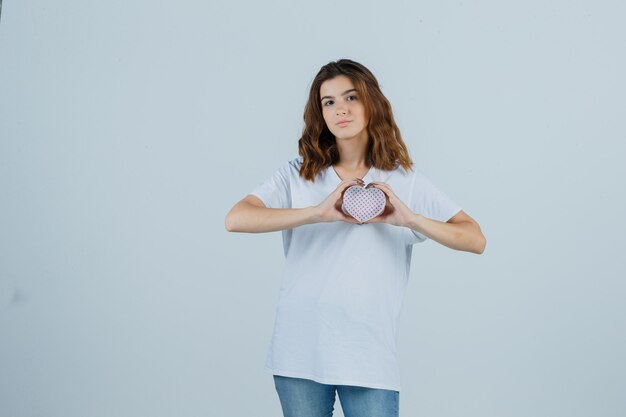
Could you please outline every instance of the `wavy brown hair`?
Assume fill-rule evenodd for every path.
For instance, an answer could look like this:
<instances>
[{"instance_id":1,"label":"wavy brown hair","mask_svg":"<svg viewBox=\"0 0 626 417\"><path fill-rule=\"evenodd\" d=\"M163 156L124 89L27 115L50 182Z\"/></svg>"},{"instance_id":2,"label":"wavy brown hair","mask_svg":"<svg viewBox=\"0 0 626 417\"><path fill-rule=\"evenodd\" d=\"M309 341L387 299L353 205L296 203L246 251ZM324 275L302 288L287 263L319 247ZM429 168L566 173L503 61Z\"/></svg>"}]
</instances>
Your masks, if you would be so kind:
<instances>
[{"instance_id":1,"label":"wavy brown hair","mask_svg":"<svg viewBox=\"0 0 626 417\"><path fill-rule=\"evenodd\" d=\"M340 157L334 136L329 130L323 117L321 104L320 89L322 83L339 75L345 75L351 80L359 94L359 99L363 101L366 114L368 119L367 124L368 140L366 160L367 165L383 170L393 170L400 165L407 170L413 166L408 150L403 140L399 129L394 120L390 103L383 94L375 77L366 67L359 63L349 59L341 59L322 66L312 82L304 113L304 126L302 135L298 142L299 153L303 158L303 163L300 170L300 176L312 182L320 171L338 162Z\"/></svg>"}]
</instances>

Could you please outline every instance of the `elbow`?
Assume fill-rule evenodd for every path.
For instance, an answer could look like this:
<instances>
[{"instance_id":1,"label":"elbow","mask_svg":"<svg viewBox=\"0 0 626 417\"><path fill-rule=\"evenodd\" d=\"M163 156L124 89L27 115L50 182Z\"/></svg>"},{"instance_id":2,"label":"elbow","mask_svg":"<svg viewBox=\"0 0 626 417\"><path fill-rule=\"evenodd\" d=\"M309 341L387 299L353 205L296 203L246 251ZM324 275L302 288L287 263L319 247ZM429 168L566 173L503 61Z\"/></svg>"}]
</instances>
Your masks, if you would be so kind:
<instances>
[{"instance_id":1,"label":"elbow","mask_svg":"<svg viewBox=\"0 0 626 417\"><path fill-rule=\"evenodd\" d=\"M224 223L226 231L230 232L234 232L236 231L235 226L235 224L232 212L230 212L226 215Z\"/></svg>"},{"instance_id":2,"label":"elbow","mask_svg":"<svg viewBox=\"0 0 626 417\"><path fill-rule=\"evenodd\" d=\"M224 223L225 229L229 232L252 232L250 222L250 213L248 208L240 203L236 205L229 211L225 217Z\"/></svg>"},{"instance_id":3,"label":"elbow","mask_svg":"<svg viewBox=\"0 0 626 417\"><path fill-rule=\"evenodd\" d=\"M475 252L477 254L481 254L484 252L486 245L487 242L485 237L483 235L479 241L480 244Z\"/></svg>"}]
</instances>

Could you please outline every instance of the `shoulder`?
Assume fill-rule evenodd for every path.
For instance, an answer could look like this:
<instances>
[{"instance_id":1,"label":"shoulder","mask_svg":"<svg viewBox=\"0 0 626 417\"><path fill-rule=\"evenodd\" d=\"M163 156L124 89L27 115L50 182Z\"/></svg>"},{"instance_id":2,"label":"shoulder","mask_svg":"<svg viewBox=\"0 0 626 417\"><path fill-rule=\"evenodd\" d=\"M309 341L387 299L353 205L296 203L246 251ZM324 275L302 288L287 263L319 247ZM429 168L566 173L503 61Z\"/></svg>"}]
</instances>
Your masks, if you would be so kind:
<instances>
[{"instance_id":1,"label":"shoulder","mask_svg":"<svg viewBox=\"0 0 626 417\"><path fill-rule=\"evenodd\" d=\"M289 179L293 178L297 178L299 176L300 168L302 164L302 160L303 160L301 156L294 158L290 159L285 162L279 167L278 172L284 176Z\"/></svg>"},{"instance_id":2,"label":"shoulder","mask_svg":"<svg viewBox=\"0 0 626 417\"><path fill-rule=\"evenodd\" d=\"M429 176L422 170L414 163L412 167L408 169L405 169L402 167L397 168L402 171L404 176L405 176L411 180L411 182L417 183L422 182L429 182L430 180Z\"/></svg>"},{"instance_id":3,"label":"shoulder","mask_svg":"<svg viewBox=\"0 0 626 417\"><path fill-rule=\"evenodd\" d=\"M303 162L303 158L302 156L298 156L288 161L286 164L287 165L292 168L296 169L298 172Z\"/></svg>"},{"instance_id":4,"label":"shoulder","mask_svg":"<svg viewBox=\"0 0 626 417\"><path fill-rule=\"evenodd\" d=\"M397 167L391 170L381 170L377 169L377 177L389 179L393 178L397 181L401 181L401 183L412 182L416 174L416 170L412 167L407 169L400 165L397 166Z\"/></svg>"},{"instance_id":5,"label":"shoulder","mask_svg":"<svg viewBox=\"0 0 626 417\"><path fill-rule=\"evenodd\" d=\"M414 188L419 188L423 191L428 188L432 188L434 185L429 176L428 176L422 171L418 169L414 169L412 174L412 178L411 180Z\"/></svg>"},{"instance_id":6,"label":"shoulder","mask_svg":"<svg viewBox=\"0 0 626 417\"><path fill-rule=\"evenodd\" d=\"M407 178L412 178L416 175L415 174L417 171L415 167L415 165L413 165L413 167L407 169L402 166L397 166L396 170L399 174L400 175Z\"/></svg>"},{"instance_id":7,"label":"shoulder","mask_svg":"<svg viewBox=\"0 0 626 417\"><path fill-rule=\"evenodd\" d=\"M410 169L405 169L401 167L397 169L401 176L405 182L411 189L413 194L416 193L423 195L432 192L434 188L436 188L428 175L414 164Z\"/></svg>"}]
</instances>

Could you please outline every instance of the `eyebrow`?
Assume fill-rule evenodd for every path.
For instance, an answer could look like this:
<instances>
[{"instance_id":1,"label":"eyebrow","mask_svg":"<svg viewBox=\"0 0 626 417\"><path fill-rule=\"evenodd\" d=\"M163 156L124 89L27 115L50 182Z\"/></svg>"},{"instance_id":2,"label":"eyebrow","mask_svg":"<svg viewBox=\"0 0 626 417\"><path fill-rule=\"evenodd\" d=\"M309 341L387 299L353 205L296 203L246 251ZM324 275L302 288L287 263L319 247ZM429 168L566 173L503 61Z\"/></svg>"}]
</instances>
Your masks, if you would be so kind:
<instances>
[{"instance_id":1,"label":"eyebrow","mask_svg":"<svg viewBox=\"0 0 626 417\"><path fill-rule=\"evenodd\" d=\"M355 88L344 91L341 95L345 95L350 92L355 92L357 91ZM320 101L324 100L326 98L335 98L331 96L325 96L321 98Z\"/></svg>"}]
</instances>

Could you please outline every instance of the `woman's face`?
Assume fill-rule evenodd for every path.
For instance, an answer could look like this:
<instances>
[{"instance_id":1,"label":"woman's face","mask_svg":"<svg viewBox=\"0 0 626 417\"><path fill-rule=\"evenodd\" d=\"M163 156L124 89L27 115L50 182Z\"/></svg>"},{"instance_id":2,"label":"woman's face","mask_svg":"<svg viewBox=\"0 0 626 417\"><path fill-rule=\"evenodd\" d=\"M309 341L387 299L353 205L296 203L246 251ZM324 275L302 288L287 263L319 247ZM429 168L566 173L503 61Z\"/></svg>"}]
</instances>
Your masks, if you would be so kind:
<instances>
[{"instance_id":1,"label":"woman's face","mask_svg":"<svg viewBox=\"0 0 626 417\"><path fill-rule=\"evenodd\" d=\"M367 129L367 119L364 105L351 80L346 75L339 75L332 79L327 80L322 83L320 89L320 93L323 116L328 128L337 139L360 139L366 142L368 138ZM348 122L338 124L343 121Z\"/></svg>"}]
</instances>

